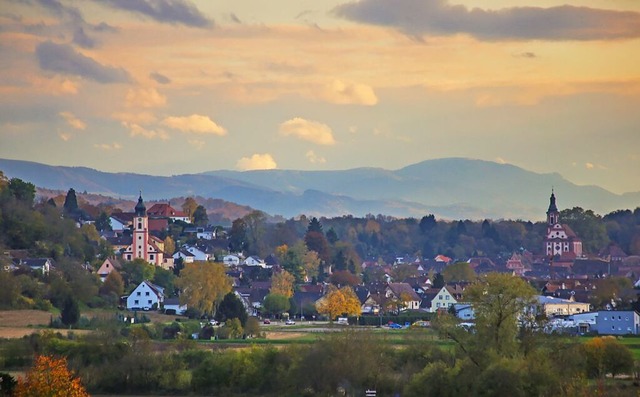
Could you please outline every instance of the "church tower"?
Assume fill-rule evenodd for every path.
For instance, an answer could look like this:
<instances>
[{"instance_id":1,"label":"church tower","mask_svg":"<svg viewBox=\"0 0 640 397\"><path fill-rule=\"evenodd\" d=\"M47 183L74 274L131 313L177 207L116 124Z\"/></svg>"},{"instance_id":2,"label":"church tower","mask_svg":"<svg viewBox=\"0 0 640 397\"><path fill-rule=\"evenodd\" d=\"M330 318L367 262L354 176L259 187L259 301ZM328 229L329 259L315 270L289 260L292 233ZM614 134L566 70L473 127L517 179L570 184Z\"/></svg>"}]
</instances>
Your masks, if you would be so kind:
<instances>
[{"instance_id":1,"label":"church tower","mask_svg":"<svg viewBox=\"0 0 640 397\"><path fill-rule=\"evenodd\" d=\"M560 213L556 204L556 198L553 190L552 190L549 207L547 211L547 232L544 241L544 251L547 257L554 257L560 259L556 263L564 261L570 261L582 255L582 241L573 231L569 226L560 223Z\"/></svg>"},{"instance_id":2,"label":"church tower","mask_svg":"<svg viewBox=\"0 0 640 397\"><path fill-rule=\"evenodd\" d=\"M133 231L133 240L132 245L134 258L141 258L149 262L149 259L146 254L147 250L149 234L148 227L148 218L145 205L141 196L140 196L134 210Z\"/></svg>"},{"instance_id":3,"label":"church tower","mask_svg":"<svg viewBox=\"0 0 640 397\"><path fill-rule=\"evenodd\" d=\"M123 258L129 262L137 258L142 259L151 264L158 266L163 265L164 254L161 248L162 241L155 237L149 234L149 220L145 204L140 194L139 198L134 210L132 221L132 243L123 251Z\"/></svg>"},{"instance_id":4,"label":"church tower","mask_svg":"<svg viewBox=\"0 0 640 397\"><path fill-rule=\"evenodd\" d=\"M547 213L547 224L548 228L553 226L554 225L559 223L559 212L556 205L556 200L555 195L553 190L552 188L552 193L550 197L550 202L549 207Z\"/></svg>"}]
</instances>

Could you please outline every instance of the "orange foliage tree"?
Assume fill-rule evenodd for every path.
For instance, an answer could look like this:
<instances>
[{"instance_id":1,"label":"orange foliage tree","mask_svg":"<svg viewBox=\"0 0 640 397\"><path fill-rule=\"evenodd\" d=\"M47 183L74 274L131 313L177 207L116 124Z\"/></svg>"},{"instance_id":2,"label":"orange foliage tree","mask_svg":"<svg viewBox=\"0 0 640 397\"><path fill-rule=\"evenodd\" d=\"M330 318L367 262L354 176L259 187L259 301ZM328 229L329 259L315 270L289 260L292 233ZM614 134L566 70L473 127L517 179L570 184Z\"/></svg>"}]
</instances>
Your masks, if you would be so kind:
<instances>
[{"instance_id":1,"label":"orange foliage tree","mask_svg":"<svg viewBox=\"0 0 640 397\"><path fill-rule=\"evenodd\" d=\"M316 308L319 313L328 316L331 322L332 320L339 315L343 314L360 316L361 312L360 302L352 288L349 285L339 289L332 285L330 285L327 294L316 303Z\"/></svg>"},{"instance_id":2,"label":"orange foliage tree","mask_svg":"<svg viewBox=\"0 0 640 397\"><path fill-rule=\"evenodd\" d=\"M37 397L41 396L58 397L88 397L89 395L81 384L80 379L74 376L69 370L67 366L67 362L65 358L56 358L49 356L37 356L33 366L26 374L24 378L18 378L18 384L15 389L15 396L20 397Z\"/></svg>"}]
</instances>

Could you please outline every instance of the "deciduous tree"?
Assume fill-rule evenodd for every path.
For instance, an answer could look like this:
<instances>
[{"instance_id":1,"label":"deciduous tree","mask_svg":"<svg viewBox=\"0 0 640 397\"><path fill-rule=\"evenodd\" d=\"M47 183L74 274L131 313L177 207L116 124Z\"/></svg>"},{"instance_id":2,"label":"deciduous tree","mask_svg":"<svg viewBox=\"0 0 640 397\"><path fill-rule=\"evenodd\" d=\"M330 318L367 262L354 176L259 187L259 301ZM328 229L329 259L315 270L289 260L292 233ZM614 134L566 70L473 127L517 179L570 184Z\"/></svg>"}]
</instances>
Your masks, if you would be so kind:
<instances>
[{"instance_id":1,"label":"deciduous tree","mask_svg":"<svg viewBox=\"0 0 640 397\"><path fill-rule=\"evenodd\" d=\"M182 205L182 209L184 213L186 213L193 222L194 214L198 206L198 204L194 198L192 197L187 197Z\"/></svg>"},{"instance_id":2,"label":"deciduous tree","mask_svg":"<svg viewBox=\"0 0 640 397\"><path fill-rule=\"evenodd\" d=\"M469 262L457 262L447 266L443 271L443 276L445 281L449 282L472 281L476 279L476 275L474 271L470 266Z\"/></svg>"},{"instance_id":3,"label":"deciduous tree","mask_svg":"<svg viewBox=\"0 0 640 397\"><path fill-rule=\"evenodd\" d=\"M24 378L19 378L17 386L15 390L15 396L20 397L39 397L43 396L54 397L88 397L89 395L81 384L80 379L74 376L69 370L65 358L56 358L49 356L37 356L33 366L26 374Z\"/></svg>"},{"instance_id":4,"label":"deciduous tree","mask_svg":"<svg viewBox=\"0 0 640 397\"><path fill-rule=\"evenodd\" d=\"M189 308L195 309L204 314L210 315L214 313L217 305L231 289L231 283L225 272L224 266L219 263L187 263L181 272L179 277L174 284L183 291L180 295L180 303L188 305Z\"/></svg>"},{"instance_id":5,"label":"deciduous tree","mask_svg":"<svg viewBox=\"0 0 640 397\"><path fill-rule=\"evenodd\" d=\"M352 315L359 315L361 312L361 306L359 300L351 287L347 286L339 289L331 284L329 290L322 299L316 303L316 306L318 313L325 315L332 321L338 316L343 314Z\"/></svg>"},{"instance_id":6,"label":"deciduous tree","mask_svg":"<svg viewBox=\"0 0 640 397\"><path fill-rule=\"evenodd\" d=\"M293 290L295 279L290 273L285 270L281 271L273 274L271 281L271 286L270 293L272 294L281 295L290 298L293 294Z\"/></svg>"}]
</instances>

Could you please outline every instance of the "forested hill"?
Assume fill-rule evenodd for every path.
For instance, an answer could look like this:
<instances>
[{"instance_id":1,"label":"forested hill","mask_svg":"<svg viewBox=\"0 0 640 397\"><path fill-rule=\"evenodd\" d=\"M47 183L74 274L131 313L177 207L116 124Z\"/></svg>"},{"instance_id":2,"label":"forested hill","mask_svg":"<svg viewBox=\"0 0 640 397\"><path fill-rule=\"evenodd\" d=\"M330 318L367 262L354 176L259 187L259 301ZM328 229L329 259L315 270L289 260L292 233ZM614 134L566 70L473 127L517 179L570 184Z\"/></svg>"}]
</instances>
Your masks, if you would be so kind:
<instances>
[{"instance_id":1,"label":"forested hill","mask_svg":"<svg viewBox=\"0 0 640 397\"><path fill-rule=\"evenodd\" d=\"M71 187L77 190L123 198L134 198L142 188L146 199L159 199L194 195L220 199L256 208L271 214L290 217L302 214L324 216L382 214L400 217L420 217L428 213L451 219L516 219L539 220L544 218L551 187L555 188L559 206L563 208L582 207L604 214L617 209L632 209L640 206L640 192L618 195L596 186L578 186L566 180L559 173L539 174L511 165L461 158L449 158L425 161L396 170L365 168L337 171L314 171L272 170L239 172L233 171L213 171L199 174L156 176L127 173L108 173L88 168L52 166L31 162L0 159L0 169L9 177L21 178L43 188L65 190Z\"/></svg>"}]
</instances>

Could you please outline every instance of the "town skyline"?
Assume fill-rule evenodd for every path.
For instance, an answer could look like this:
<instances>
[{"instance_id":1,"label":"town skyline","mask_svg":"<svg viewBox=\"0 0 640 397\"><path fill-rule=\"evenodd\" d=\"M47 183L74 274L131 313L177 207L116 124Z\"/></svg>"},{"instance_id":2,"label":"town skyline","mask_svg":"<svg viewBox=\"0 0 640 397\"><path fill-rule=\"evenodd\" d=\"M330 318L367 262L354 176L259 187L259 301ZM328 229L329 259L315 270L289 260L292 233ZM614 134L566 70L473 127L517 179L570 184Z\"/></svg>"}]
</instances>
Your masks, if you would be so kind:
<instances>
[{"instance_id":1,"label":"town skyline","mask_svg":"<svg viewBox=\"0 0 640 397\"><path fill-rule=\"evenodd\" d=\"M170 175L225 169L241 170L260 169L331 170L373 167L396 169L425 160L452 157L473 158L510 164L539 173L557 172L578 185L597 185L616 193L639 191L640 143L638 106L640 101L640 4L627 0L518 1L510 0L404 0L393 4L378 0L317 2L281 0L278 5L226 0L215 4L203 1L111 2L4 1L0 18L0 43L3 52L0 109L0 157L59 165L88 167L104 171Z\"/></svg>"}]
</instances>

